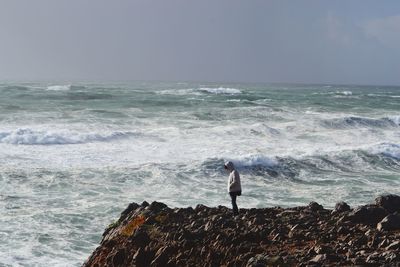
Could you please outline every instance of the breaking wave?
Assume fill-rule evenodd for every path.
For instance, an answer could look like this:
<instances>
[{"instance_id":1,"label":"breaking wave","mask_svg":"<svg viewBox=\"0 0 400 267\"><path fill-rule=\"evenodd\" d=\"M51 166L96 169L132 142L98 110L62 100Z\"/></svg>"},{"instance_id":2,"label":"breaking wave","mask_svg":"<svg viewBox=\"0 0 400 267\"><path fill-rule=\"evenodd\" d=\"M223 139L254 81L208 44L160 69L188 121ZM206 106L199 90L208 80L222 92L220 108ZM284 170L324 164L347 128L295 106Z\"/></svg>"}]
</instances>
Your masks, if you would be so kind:
<instances>
[{"instance_id":1,"label":"breaking wave","mask_svg":"<svg viewBox=\"0 0 400 267\"><path fill-rule=\"evenodd\" d=\"M232 88L228 88L220 87L218 88L199 88L198 90L200 91L209 93L214 94L241 94L242 92L238 89Z\"/></svg>"},{"instance_id":2,"label":"breaking wave","mask_svg":"<svg viewBox=\"0 0 400 267\"><path fill-rule=\"evenodd\" d=\"M280 176L295 179L302 175L331 172L338 173L352 173L361 170L386 169L391 170L395 169L400 171L400 145L392 143L380 143L365 149L344 150L321 154L317 154L299 157L289 155L281 157L260 155L261 154L239 156L234 158L214 159L209 159L202 163L202 169L218 169L223 172L223 163L228 160L233 162L236 168L245 174L275 177Z\"/></svg>"},{"instance_id":3,"label":"breaking wave","mask_svg":"<svg viewBox=\"0 0 400 267\"><path fill-rule=\"evenodd\" d=\"M101 134L93 133L85 134L73 132L63 132L41 131L37 131L30 129L16 129L18 130L7 132L0 132L0 143L4 143L18 145L59 145L76 144L80 144L94 142L107 142L115 140L123 139L138 135L137 133L131 132L114 132L107 134Z\"/></svg>"},{"instance_id":4,"label":"breaking wave","mask_svg":"<svg viewBox=\"0 0 400 267\"><path fill-rule=\"evenodd\" d=\"M18 85L7 85L3 86L0 86L0 89L7 91L28 91L30 88L26 86Z\"/></svg>"},{"instance_id":5,"label":"breaking wave","mask_svg":"<svg viewBox=\"0 0 400 267\"><path fill-rule=\"evenodd\" d=\"M336 91L336 94L339 95L349 96L353 95L353 92L351 91Z\"/></svg>"},{"instance_id":6,"label":"breaking wave","mask_svg":"<svg viewBox=\"0 0 400 267\"><path fill-rule=\"evenodd\" d=\"M367 118L352 116L350 117L339 118L327 120L322 121L322 125L326 127L331 128L339 129L353 127L376 127L380 128L389 127L395 127L400 126L400 116L395 116L382 118L378 119Z\"/></svg>"},{"instance_id":7,"label":"breaking wave","mask_svg":"<svg viewBox=\"0 0 400 267\"><path fill-rule=\"evenodd\" d=\"M382 143L372 148L372 152L373 152L376 154L381 155L385 157L394 159L395 160L400 160L400 146L399 144L387 143Z\"/></svg>"},{"instance_id":8,"label":"breaking wave","mask_svg":"<svg viewBox=\"0 0 400 267\"><path fill-rule=\"evenodd\" d=\"M50 85L52 86L47 86L47 90L56 91L60 91L77 90L81 90L86 88L85 86L73 85Z\"/></svg>"},{"instance_id":9,"label":"breaking wave","mask_svg":"<svg viewBox=\"0 0 400 267\"><path fill-rule=\"evenodd\" d=\"M278 162L276 158L273 158L267 157L263 155L245 155L247 156L242 156L238 158L234 159L226 159L232 161L236 167L241 168L245 168L257 166L269 167L273 167L278 165Z\"/></svg>"},{"instance_id":10,"label":"breaking wave","mask_svg":"<svg viewBox=\"0 0 400 267\"><path fill-rule=\"evenodd\" d=\"M158 91L157 93L163 95L193 95L212 94L219 95L224 94L229 95L233 95L242 94L241 90L234 88L227 88L223 87L215 88L201 87L203 88L193 89L194 88L188 89L171 89Z\"/></svg>"}]
</instances>

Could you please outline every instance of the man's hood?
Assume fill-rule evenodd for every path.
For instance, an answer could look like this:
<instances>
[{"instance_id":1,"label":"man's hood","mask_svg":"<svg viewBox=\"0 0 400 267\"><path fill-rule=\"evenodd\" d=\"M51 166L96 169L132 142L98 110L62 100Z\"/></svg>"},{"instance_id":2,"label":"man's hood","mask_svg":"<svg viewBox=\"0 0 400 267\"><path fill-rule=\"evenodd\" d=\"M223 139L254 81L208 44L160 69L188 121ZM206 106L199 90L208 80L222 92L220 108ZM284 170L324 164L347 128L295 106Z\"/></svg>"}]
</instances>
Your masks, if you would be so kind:
<instances>
[{"instance_id":1,"label":"man's hood","mask_svg":"<svg viewBox=\"0 0 400 267\"><path fill-rule=\"evenodd\" d=\"M233 171L235 168L234 169L234 165L231 161L227 161L224 165L226 166L229 171Z\"/></svg>"}]
</instances>

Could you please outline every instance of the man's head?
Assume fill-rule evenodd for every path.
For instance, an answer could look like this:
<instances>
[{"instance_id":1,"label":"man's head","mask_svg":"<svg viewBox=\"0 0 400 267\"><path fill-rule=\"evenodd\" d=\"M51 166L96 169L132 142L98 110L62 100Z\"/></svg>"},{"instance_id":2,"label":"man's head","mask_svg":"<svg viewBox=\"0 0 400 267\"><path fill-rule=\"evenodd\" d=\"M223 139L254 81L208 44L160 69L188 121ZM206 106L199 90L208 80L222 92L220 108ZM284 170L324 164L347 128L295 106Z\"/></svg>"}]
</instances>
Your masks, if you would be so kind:
<instances>
[{"instance_id":1,"label":"man's head","mask_svg":"<svg viewBox=\"0 0 400 267\"><path fill-rule=\"evenodd\" d=\"M224 165L224 167L227 171L231 172L230 171L234 170L234 165L231 161L227 161Z\"/></svg>"}]
</instances>

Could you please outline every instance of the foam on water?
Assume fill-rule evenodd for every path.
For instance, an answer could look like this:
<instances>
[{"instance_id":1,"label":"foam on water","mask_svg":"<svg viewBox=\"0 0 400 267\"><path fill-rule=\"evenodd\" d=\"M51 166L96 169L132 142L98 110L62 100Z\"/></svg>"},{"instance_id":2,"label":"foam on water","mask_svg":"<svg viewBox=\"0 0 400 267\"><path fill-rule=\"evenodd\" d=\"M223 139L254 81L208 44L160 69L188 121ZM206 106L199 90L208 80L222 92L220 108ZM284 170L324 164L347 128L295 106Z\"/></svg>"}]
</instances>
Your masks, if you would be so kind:
<instances>
[{"instance_id":1,"label":"foam on water","mask_svg":"<svg viewBox=\"0 0 400 267\"><path fill-rule=\"evenodd\" d=\"M85 89L85 86L75 85L69 84L67 85L52 85L45 87L50 91L64 91L81 89Z\"/></svg>"},{"instance_id":2,"label":"foam on water","mask_svg":"<svg viewBox=\"0 0 400 267\"><path fill-rule=\"evenodd\" d=\"M90 142L107 142L120 139L128 138L133 136L137 136L139 134L132 132L113 132L108 134L86 133L88 134L82 133L66 131L62 132L44 131L40 131L34 130L27 128L23 128L8 132L0 132L0 143L4 143L18 145L57 145L78 144L82 144Z\"/></svg>"},{"instance_id":3,"label":"foam on water","mask_svg":"<svg viewBox=\"0 0 400 267\"><path fill-rule=\"evenodd\" d=\"M168 90L163 90L155 92L158 94L165 95L179 95L177 96L186 95L202 95L202 93L197 91L193 89L166 89Z\"/></svg>"},{"instance_id":4,"label":"foam on water","mask_svg":"<svg viewBox=\"0 0 400 267\"><path fill-rule=\"evenodd\" d=\"M216 88L200 87L202 88L179 89L170 89L157 91L158 94L165 95L201 95L206 93L209 94L223 95L224 94L229 95L233 95L242 94L241 90L234 88L226 88L222 87Z\"/></svg>"},{"instance_id":5,"label":"foam on water","mask_svg":"<svg viewBox=\"0 0 400 267\"><path fill-rule=\"evenodd\" d=\"M311 201L318 201L326 207L332 207L341 199L353 206L367 203L381 193L400 193L398 174L400 170L399 119L400 102L384 98L367 96L371 94L398 96L400 89L350 86L300 86L172 83L84 84L79 88L58 83L60 88L47 89L48 84L0 84L4 98L0 98L0 197L3 210L0 226L0 265L31 266L80 266L99 242L104 228L116 219L129 202L162 201L171 206L193 206L200 203L212 206L231 204L226 189L227 174L223 167L224 160L232 160L240 171L243 185L243 195L239 200L239 207L253 207L306 205ZM31 90L34 86L42 90Z\"/></svg>"},{"instance_id":6,"label":"foam on water","mask_svg":"<svg viewBox=\"0 0 400 267\"><path fill-rule=\"evenodd\" d=\"M349 117L330 119L322 121L322 124L326 126L336 128L334 129L339 129L345 127L370 127L374 128L381 127L395 127L399 126L400 121L398 116L395 116L375 119L362 117L351 116Z\"/></svg>"},{"instance_id":7,"label":"foam on water","mask_svg":"<svg viewBox=\"0 0 400 267\"><path fill-rule=\"evenodd\" d=\"M48 85L47 90L51 90L60 91L70 90L70 85L51 85L53 86L49 86Z\"/></svg>"},{"instance_id":8,"label":"foam on water","mask_svg":"<svg viewBox=\"0 0 400 267\"><path fill-rule=\"evenodd\" d=\"M372 97L379 97L394 98L400 98L400 95L396 95L382 94L367 94L367 96Z\"/></svg>"},{"instance_id":9,"label":"foam on water","mask_svg":"<svg viewBox=\"0 0 400 267\"><path fill-rule=\"evenodd\" d=\"M199 88L199 90L205 92L215 94L239 94L243 93L238 89L234 88L228 88L221 87L217 88Z\"/></svg>"},{"instance_id":10,"label":"foam on water","mask_svg":"<svg viewBox=\"0 0 400 267\"><path fill-rule=\"evenodd\" d=\"M377 145L370 149L373 153L378 154L380 154L384 156L392 158L396 160L400 160L400 146L399 144L389 143L383 143L378 145Z\"/></svg>"},{"instance_id":11,"label":"foam on water","mask_svg":"<svg viewBox=\"0 0 400 267\"><path fill-rule=\"evenodd\" d=\"M336 94L340 95L349 96L353 95L353 92L351 91L336 91Z\"/></svg>"},{"instance_id":12,"label":"foam on water","mask_svg":"<svg viewBox=\"0 0 400 267\"><path fill-rule=\"evenodd\" d=\"M400 116L391 116L387 118L387 119L391 121L395 124L400 126Z\"/></svg>"},{"instance_id":13,"label":"foam on water","mask_svg":"<svg viewBox=\"0 0 400 267\"><path fill-rule=\"evenodd\" d=\"M252 167L256 166L273 167L277 165L278 165L278 163L276 159L267 157L268 156L260 155L244 155L237 158L228 158L225 160L229 160L233 162L236 167L241 168Z\"/></svg>"}]
</instances>

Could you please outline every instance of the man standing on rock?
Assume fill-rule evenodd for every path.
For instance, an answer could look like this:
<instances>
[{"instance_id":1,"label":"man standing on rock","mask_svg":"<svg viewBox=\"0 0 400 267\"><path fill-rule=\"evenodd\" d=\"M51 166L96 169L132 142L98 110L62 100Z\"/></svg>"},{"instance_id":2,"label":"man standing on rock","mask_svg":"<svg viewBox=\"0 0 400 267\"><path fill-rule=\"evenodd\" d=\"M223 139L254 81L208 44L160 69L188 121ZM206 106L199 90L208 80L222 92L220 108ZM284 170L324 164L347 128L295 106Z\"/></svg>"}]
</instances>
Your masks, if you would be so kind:
<instances>
[{"instance_id":1,"label":"man standing on rock","mask_svg":"<svg viewBox=\"0 0 400 267\"><path fill-rule=\"evenodd\" d=\"M224 168L229 172L228 185L228 191L230 195L232 202L233 211L234 215L235 216L239 214L238 207L236 203L236 198L241 195L241 185L240 176L238 172L234 167L234 164L230 161L229 161L225 163Z\"/></svg>"}]
</instances>

